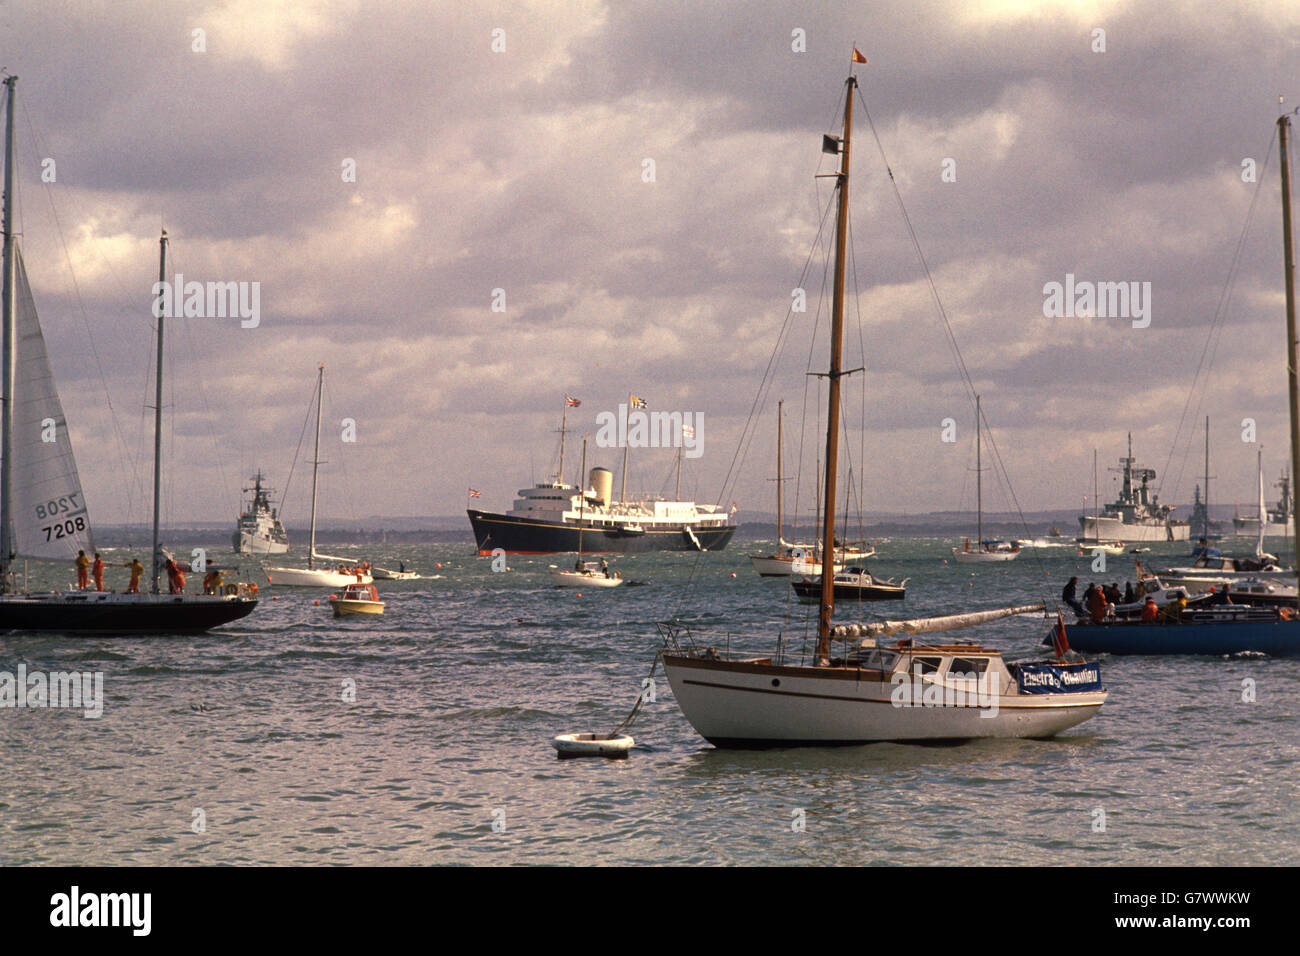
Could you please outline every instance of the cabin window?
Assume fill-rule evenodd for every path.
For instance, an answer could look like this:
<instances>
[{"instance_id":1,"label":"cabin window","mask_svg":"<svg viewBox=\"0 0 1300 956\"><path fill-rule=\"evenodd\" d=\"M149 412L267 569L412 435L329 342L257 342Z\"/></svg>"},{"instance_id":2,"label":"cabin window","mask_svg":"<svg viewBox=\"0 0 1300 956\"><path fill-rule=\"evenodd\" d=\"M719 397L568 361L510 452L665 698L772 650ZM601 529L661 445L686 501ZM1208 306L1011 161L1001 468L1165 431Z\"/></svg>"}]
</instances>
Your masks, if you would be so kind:
<instances>
[{"instance_id":1,"label":"cabin window","mask_svg":"<svg viewBox=\"0 0 1300 956\"><path fill-rule=\"evenodd\" d=\"M941 666L942 659L937 657L917 657L913 659L913 668L915 672L924 675L933 674L937 674Z\"/></svg>"},{"instance_id":2,"label":"cabin window","mask_svg":"<svg viewBox=\"0 0 1300 956\"><path fill-rule=\"evenodd\" d=\"M949 665L948 673L953 676L982 675L987 669L990 661L986 658L977 658L973 659L961 658L954 658Z\"/></svg>"}]
</instances>

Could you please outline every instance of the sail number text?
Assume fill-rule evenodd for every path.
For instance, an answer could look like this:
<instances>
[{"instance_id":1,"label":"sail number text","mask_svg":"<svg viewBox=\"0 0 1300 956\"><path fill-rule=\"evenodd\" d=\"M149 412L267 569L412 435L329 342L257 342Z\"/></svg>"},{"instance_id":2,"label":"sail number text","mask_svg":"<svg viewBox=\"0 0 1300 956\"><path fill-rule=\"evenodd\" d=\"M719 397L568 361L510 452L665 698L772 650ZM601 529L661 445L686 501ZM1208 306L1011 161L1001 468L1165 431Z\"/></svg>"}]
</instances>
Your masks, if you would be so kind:
<instances>
[{"instance_id":1,"label":"sail number text","mask_svg":"<svg viewBox=\"0 0 1300 956\"><path fill-rule=\"evenodd\" d=\"M77 500L80 494L73 494L35 505L35 515L40 520L56 519L51 525L40 527L44 533L46 542L72 536L87 529L87 523L85 515L85 506Z\"/></svg>"}]
</instances>

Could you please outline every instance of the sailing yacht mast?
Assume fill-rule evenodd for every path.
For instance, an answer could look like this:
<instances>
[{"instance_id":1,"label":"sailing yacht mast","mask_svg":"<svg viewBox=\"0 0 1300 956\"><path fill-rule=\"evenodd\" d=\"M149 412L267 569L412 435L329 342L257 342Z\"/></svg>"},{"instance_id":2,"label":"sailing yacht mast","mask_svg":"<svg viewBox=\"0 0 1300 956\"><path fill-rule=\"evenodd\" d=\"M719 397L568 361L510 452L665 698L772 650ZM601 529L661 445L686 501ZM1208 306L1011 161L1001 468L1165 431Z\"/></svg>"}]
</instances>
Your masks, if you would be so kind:
<instances>
[{"instance_id":1,"label":"sailing yacht mast","mask_svg":"<svg viewBox=\"0 0 1300 956\"><path fill-rule=\"evenodd\" d=\"M1210 480L1209 467L1209 436L1210 432L1209 417L1207 415L1205 431L1205 463L1204 484L1202 504L1203 508L1203 535L1208 549L1209 535L1209 484Z\"/></svg>"},{"instance_id":2,"label":"sailing yacht mast","mask_svg":"<svg viewBox=\"0 0 1300 956\"><path fill-rule=\"evenodd\" d=\"M780 554L783 526L783 507L782 434L783 400L778 400L778 431L777 454L777 475L775 480L777 493L777 528L778 532L777 547L777 553Z\"/></svg>"},{"instance_id":3,"label":"sailing yacht mast","mask_svg":"<svg viewBox=\"0 0 1300 956\"><path fill-rule=\"evenodd\" d=\"M837 175L838 199L836 243L832 313L830 366L827 375L829 386L825 480L823 500L825 504L822 534L822 589L818 625L817 662L829 661L831 621L834 604L834 503L836 499L836 477L838 466L838 436L840 421L841 364L848 212L848 195L853 94L856 84L856 77L851 75L846 79L844 120L840 168Z\"/></svg>"},{"instance_id":4,"label":"sailing yacht mast","mask_svg":"<svg viewBox=\"0 0 1300 956\"><path fill-rule=\"evenodd\" d=\"M324 364L320 363L318 369L318 385L315 442L313 460L313 482L310 521L310 539L308 559L308 569L314 571L316 518L317 506L317 483L318 467L321 462L319 458L319 450L323 388L323 378Z\"/></svg>"},{"instance_id":5,"label":"sailing yacht mast","mask_svg":"<svg viewBox=\"0 0 1300 956\"><path fill-rule=\"evenodd\" d=\"M157 349L155 407L154 466L152 541L153 548L151 593L160 594L160 524L162 427L164 340L165 309L160 300L157 309ZM159 283L166 285L166 263L167 235L164 229L160 238L160 262Z\"/></svg>"},{"instance_id":6,"label":"sailing yacht mast","mask_svg":"<svg viewBox=\"0 0 1300 956\"><path fill-rule=\"evenodd\" d=\"M4 190L3 199L3 286L3 349L2 392L3 410L0 414L0 453L4 457L0 466L0 593L8 593L11 560L15 550L12 538L12 517L13 467L12 463L13 429L15 413L13 400L16 377L16 262L12 224L12 200L14 188L14 120L17 77L11 76L5 79L7 94Z\"/></svg>"},{"instance_id":7,"label":"sailing yacht mast","mask_svg":"<svg viewBox=\"0 0 1300 956\"><path fill-rule=\"evenodd\" d=\"M982 517L982 464L981 431L981 398L977 393L976 419L977 459L977 550L983 550Z\"/></svg>"},{"instance_id":8,"label":"sailing yacht mast","mask_svg":"<svg viewBox=\"0 0 1300 956\"><path fill-rule=\"evenodd\" d=\"M1280 152L1283 223L1283 244L1285 275L1285 293L1287 328L1287 341L1286 360L1288 372L1292 476L1300 476L1300 383L1297 371L1296 345L1295 260L1292 226L1289 159L1290 116L1284 113L1278 120ZM1300 560L1296 560L1297 584L1300 589Z\"/></svg>"}]
</instances>

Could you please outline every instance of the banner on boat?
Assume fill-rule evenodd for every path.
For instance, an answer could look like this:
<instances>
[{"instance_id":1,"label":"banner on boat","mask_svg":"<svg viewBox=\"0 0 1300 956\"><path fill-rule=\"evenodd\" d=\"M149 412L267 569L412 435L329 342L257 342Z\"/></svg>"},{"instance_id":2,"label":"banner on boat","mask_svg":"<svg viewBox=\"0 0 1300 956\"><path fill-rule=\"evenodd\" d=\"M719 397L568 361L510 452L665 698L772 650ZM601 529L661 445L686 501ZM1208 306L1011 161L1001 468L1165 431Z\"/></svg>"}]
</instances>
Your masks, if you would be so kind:
<instances>
[{"instance_id":1,"label":"banner on boat","mask_svg":"<svg viewBox=\"0 0 1300 956\"><path fill-rule=\"evenodd\" d=\"M1029 694L1045 694L1102 691L1099 663L1088 663L1058 664L1021 664L1016 667L1019 692Z\"/></svg>"}]
</instances>

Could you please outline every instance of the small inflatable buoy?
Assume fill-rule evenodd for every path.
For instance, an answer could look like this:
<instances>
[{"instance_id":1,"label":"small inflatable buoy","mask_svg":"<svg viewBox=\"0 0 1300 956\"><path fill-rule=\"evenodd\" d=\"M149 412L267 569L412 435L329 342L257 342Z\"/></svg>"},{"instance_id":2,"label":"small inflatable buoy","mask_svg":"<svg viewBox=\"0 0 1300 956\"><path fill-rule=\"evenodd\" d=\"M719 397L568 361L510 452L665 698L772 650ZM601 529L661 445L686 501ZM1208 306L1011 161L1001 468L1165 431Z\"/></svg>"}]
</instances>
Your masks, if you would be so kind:
<instances>
[{"instance_id":1,"label":"small inflatable buoy","mask_svg":"<svg viewBox=\"0 0 1300 956\"><path fill-rule=\"evenodd\" d=\"M319 606L320 603L319 600L316 600L313 602L314 606Z\"/></svg>"},{"instance_id":2,"label":"small inflatable buoy","mask_svg":"<svg viewBox=\"0 0 1300 956\"><path fill-rule=\"evenodd\" d=\"M635 742L631 736L624 734L609 737L592 733L564 734L554 738L552 744L560 758L594 756L617 758L625 758Z\"/></svg>"},{"instance_id":3,"label":"small inflatable buoy","mask_svg":"<svg viewBox=\"0 0 1300 956\"><path fill-rule=\"evenodd\" d=\"M734 580L737 576L735 572L732 572L729 576Z\"/></svg>"},{"instance_id":4,"label":"small inflatable buoy","mask_svg":"<svg viewBox=\"0 0 1300 956\"><path fill-rule=\"evenodd\" d=\"M436 563L435 566L437 569L441 569L443 567L441 563Z\"/></svg>"}]
</instances>

